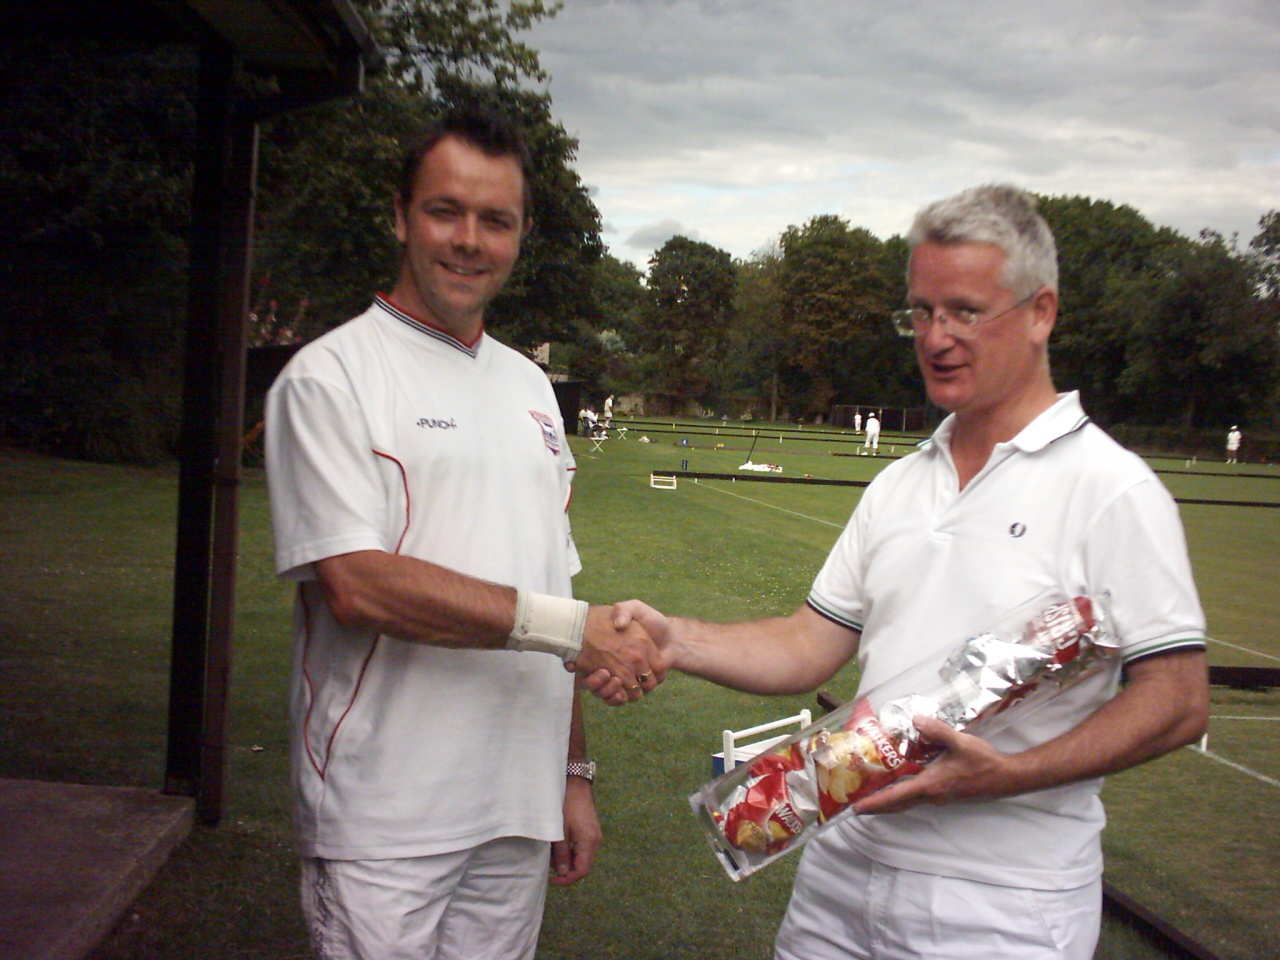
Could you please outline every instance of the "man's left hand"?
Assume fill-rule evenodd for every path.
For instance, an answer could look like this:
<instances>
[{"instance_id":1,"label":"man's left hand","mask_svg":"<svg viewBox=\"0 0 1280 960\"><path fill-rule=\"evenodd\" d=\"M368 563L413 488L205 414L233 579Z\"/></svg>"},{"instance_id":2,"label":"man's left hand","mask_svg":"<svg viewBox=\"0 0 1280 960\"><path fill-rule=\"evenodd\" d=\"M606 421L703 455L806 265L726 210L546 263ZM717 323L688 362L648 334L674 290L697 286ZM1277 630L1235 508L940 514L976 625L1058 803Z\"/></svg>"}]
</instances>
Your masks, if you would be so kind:
<instances>
[{"instance_id":1,"label":"man's left hand","mask_svg":"<svg viewBox=\"0 0 1280 960\"><path fill-rule=\"evenodd\" d=\"M595 807L591 784L580 777L568 777L566 784L564 807L564 826L565 840L552 843L550 884L558 886L569 886L586 876L591 870L596 853L602 841L602 833Z\"/></svg>"},{"instance_id":2,"label":"man's left hand","mask_svg":"<svg viewBox=\"0 0 1280 960\"><path fill-rule=\"evenodd\" d=\"M902 780L874 793L854 806L857 814L876 814L898 812L922 803L942 804L958 800L998 797L1017 792L1010 770L1009 757L981 738L960 732L937 718L918 716L913 721L925 740L946 749L919 774Z\"/></svg>"}]
</instances>

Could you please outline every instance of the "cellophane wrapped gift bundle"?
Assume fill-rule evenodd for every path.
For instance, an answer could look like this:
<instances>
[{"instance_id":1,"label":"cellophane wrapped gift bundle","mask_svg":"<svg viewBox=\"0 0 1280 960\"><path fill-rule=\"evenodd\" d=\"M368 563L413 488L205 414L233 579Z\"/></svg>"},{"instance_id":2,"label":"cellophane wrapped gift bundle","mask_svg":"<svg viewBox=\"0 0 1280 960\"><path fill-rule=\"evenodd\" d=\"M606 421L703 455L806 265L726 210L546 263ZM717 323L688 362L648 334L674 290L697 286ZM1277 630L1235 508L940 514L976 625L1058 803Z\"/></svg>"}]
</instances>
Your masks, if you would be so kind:
<instances>
[{"instance_id":1,"label":"cellophane wrapped gift bundle","mask_svg":"<svg viewBox=\"0 0 1280 960\"><path fill-rule=\"evenodd\" d=\"M879 702L874 694L849 702L760 755L707 783L688 799L720 861L732 879L739 880L798 847L852 811L853 804L899 778L921 772L942 750L922 738L912 720L918 716L934 717L959 730L986 736L1017 722L1037 706L1099 667L1117 651L1104 596L1069 596L1056 590L1039 595L1001 618L990 629L963 639L939 669L917 670L921 691ZM900 682L885 686L903 690Z\"/></svg>"}]
</instances>

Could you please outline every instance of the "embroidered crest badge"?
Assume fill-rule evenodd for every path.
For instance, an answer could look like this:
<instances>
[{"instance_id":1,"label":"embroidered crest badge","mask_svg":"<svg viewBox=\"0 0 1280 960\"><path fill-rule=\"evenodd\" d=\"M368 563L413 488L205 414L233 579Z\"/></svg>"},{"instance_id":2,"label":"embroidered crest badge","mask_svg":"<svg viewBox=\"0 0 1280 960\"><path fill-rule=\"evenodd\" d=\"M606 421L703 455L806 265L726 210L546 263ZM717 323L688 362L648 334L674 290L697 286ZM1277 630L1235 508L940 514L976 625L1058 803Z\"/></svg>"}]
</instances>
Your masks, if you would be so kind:
<instances>
[{"instance_id":1,"label":"embroidered crest badge","mask_svg":"<svg viewBox=\"0 0 1280 960\"><path fill-rule=\"evenodd\" d=\"M553 455L559 455L561 446L559 436L552 418L544 413L530 409L529 414L540 427L545 444Z\"/></svg>"}]
</instances>

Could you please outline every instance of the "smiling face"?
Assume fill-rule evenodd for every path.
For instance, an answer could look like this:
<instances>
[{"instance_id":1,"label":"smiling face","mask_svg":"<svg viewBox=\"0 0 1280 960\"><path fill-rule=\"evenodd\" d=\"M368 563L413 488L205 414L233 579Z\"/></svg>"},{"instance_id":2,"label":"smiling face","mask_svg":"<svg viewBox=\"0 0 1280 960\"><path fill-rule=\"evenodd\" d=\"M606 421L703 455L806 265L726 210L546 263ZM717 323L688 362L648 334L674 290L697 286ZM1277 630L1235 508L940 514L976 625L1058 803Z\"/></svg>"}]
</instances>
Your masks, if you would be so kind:
<instances>
[{"instance_id":1,"label":"smiling face","mask_svg":"<svg viewBox=\"0 0 1280 960\"><path fill-rule=\"evenodd\" d=\"M410 202L396 201L396 234L403 247L400 275L391 296L396 305L468 344L481 333L485 308L506 282L519 254L520 242L528 228L523 199L524 181L519 161L513 156L491 156L464 140L448 134L421 158Z\"/></svg>"},{"instance_id":2,"label":"smiling face","mask_svg":"<svg viewBox=\"0 0 1280 960\"><path fill-rule=\"evenodd\" d=\"M1017 294L1004 285L1003 271L1007 255L998 246L985 243L939 243L925 240L912 250L908 278L908 304L929 309L974 310L984 320L958 337L950 326L935 320L914 338L916 357L931 401L964 421L981 421L1018 430L1056 398L1048 368L1047 343L1056 315L1057 295L1046 286L1019 307Z\"/></svg>"}]
</instances>

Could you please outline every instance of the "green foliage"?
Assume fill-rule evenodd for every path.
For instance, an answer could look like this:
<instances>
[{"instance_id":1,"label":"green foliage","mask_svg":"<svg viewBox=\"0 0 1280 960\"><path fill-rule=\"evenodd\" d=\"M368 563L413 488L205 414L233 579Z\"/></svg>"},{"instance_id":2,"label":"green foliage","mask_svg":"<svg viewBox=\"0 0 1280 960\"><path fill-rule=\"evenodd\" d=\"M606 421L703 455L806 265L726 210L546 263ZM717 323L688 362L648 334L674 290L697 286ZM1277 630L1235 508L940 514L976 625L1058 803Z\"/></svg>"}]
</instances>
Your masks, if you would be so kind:
<instances>
[{"instance_id":1,"label":"green foliage","mask_svg":"<svg viewBox=\"0 0 1280 960\"><path fill-rule=\"evenodd\" d=\"M734 318L735 272L730 254L703 242L675 235L650 258L647 285L646 323L640 333L638 346L649 356L651 389L686 401L708 402L714 394L715 368L724 358L727 331Z\"/></svg>"},{"instance_id":2,"label":"green foliage","mask_svg":"<svg viewBox=\"0 0 1280 960\"><path fill-rule=\"evenodd\" d=\"M268 299L277 299L286 313L306 301L308 307L299 331L306 340L365 309L373 292L390 289L396 277L398 249L393 228L392 190L402 151L400 133L421 126L423 115L419 99L384 79L372 81L364 96L331 103L307 112L280 116L264 125L261 143L252 301L255 313L261 315Z\"/></svg>"},{"instance_id":3,"label":"green foliage","mask_svg":"<svg viewBox=\"0 0 1280 960\"><path fill-rule=\"evenodd\" d=\"M744 407L772 421L778 416L780 379L786 342L786 330L783 318L782 289L782 257L779 249L764 249L747 261L738 263L735 308L738 321L728 332L727 356L723 371L722 390L724 394L742 398Z\"/></svg>"},{"instance_id":4,"label":"green foliage","mask_svg":"<svg viewBox=\"0 0 1280 960\"><path fill-rule=\"evenodd\" d=\"M0 438L73 456L149 461L169 453L176 428L174 395L180 378L176 352L185 305L186 243L193 111L184 90L195 76L192 52L170 47L142 50L106 39L71 41L57 34L42 37L38 48L30 35L17 34L0 40L0 130L0 226L7 255L0 265Z\"/></svg>"},{"instance_id":5,"label":"green foliage","mask_svg":"<svg viewBox=\"0 0 1280 960\"><path fill-rule=\"evenodd\" d=\"M1280 210L1272 210L1260 217L1258 234L1251 240L1249 247L1260 276L1261 290L1273 303L1280 299Z\"/></svg>"},{"instance_id":6,"label":"green foliage","mask_svg":"<svg viewBox=\"0 0 1280 960\"><path fill-rule=\"evenodd\" d=\"M523 80L544 81L548 78L540 64L537 51L515 39L515 35L552 16L564 5L559 2L545 3L540 0L392 0L356 0L386 58L391 79L413 92L425 92L445 77L481 85L491 83L504 88L514 87Z\"/></svg>"},{"instance_id":7,"label":"green foliage","mask_svg":"<svg viewBox=\"0 0 1280 960\"><path fill-rule=\"evenodd\" d=\"M1147 423L1176 418L1186 427L1244 421L1270 397L1280 370L1280 336L1270 314L1256 298L1255 274L1249 263L1218 235L1205 231L1198 241L1166 244L1155 261L1155 276L1142 286L1142 309L1135 312L1126 351L1127 367L1117 382L1121 390L1134 398L1136 416Z\"/></svg>"},{"instance_id":8,"label":"green foliage","mask_svg":"<svg viewBox=\"0 0 1280 960\"><path fill-rule=\"evenodd\" d=\"M1207 231L1194 241L1168 229L1157 229L1130 207L1082 197L1041 197L1040 208L1054 231L1059 250L1061 311L1050 352L1058 387L1081 390L1086 407L1100 422L1179 423L1186 432L1197 427L1225 428L1229 422L1265 421L1280 375L1280 335L1275 304L1263 298L1270 220L1264 216L1252 257L1242 254L1218 235Z\"/></svg>"},{"instance_id":9,"label":"green foliage","mask_svg":"<svg viewBox=\"0 0 1280 960\"><path fill-rule=\"evenodd\" d=\"M610 330L617 334L625 348L637 342L642 331L645 296L642 273L630 262L621 260L606 251L593 268L592 287L595 294L597 310L594 319L601 330Z\"/></svg>"},{"instance_id":10,"label":"green foliage","mask_svg":"<svg viewBox=\"0 0 1280 960\"><path fill-rule=\"evenodd\" d=\"M785 378L793 413L808 415L827 412L832 404L856 400L908 405L918 398L910 352L892 330L888 315L905 300L905 256L901 245L883 243L864 228L855 228L835 215L814 216L802 227L789 227L782 235L782 309L787 331Z\"/></svg>"},{"instance_id":11,"label":"green foliage","mask_svg":"<svg viewBox=\"0 0 1280 960\"><path fill-rule=\"evenodd\" d=\"M1115 422L1132 414L1133 396L1116 390L1116 384L1127 367L1127 347L1136 315L1146 309L1146 288L1159 248L1177 238L1169 231L1158 231L1134 208L1080 196L1040 198L1039 208L1054 233L1059 255L1060 310L1050 354L1058 388L1080 390L1087 410L1102 422Z\"/></svg>"}]
</instances>

